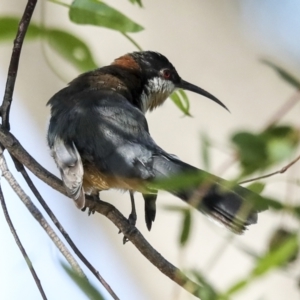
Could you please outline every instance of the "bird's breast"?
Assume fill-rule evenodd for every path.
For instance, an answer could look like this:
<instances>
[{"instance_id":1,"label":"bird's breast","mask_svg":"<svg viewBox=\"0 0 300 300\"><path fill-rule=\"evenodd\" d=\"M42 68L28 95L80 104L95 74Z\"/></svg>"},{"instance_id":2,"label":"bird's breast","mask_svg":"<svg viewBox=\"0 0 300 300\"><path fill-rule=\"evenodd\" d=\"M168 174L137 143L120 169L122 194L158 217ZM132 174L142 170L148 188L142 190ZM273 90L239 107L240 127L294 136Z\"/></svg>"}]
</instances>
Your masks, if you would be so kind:
<instances>
[{"instance_id":1,"label":"bird's breast","mask_svg":"<svg viewBox=\"0 0 300 300\"><path fill-rule=\"evenodd\" d=\"M108 174L99 170L94 166L90 164L84 164L83 187L86 193L91 194L96 194L101 191L110 189L129 190L144 192L145 190L145 183L139 178L127 178Z\"/></svg>"}]
</instances>

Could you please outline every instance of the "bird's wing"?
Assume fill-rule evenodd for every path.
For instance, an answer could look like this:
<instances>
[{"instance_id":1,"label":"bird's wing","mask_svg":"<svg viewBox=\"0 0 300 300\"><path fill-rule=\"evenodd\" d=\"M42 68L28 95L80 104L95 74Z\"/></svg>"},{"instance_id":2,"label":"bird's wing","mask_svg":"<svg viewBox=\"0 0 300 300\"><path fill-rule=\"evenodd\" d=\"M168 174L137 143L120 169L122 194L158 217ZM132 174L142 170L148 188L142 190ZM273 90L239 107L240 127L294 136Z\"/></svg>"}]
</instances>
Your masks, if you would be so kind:
<instances>
[{"instance_id":1,"label":"bird's wing","mask_svg":"<svg viewBox=\"0 0 300 300\"><path fill-rule=\"evenodd\" d=\"M52 149L52 154L61 174L63 182L66 188L67 194L75 201L77 208L82 209L85 205L85 198L84 193L82 188L83 168L81 158L74 144L67 145L60 137L56 137Z\"/></svg>"},{"instance_id":2,"label":"bird's wing","mask_svg":"<svg viewBox=\"0 0 300 300\"><path fill-rule=\"evenodd\" d=\"M56 94L55 98L50 100L51 109L56 113L50 122L48 137L50 148L56 136L60 137L64 142L74 143L83 161L91 163L102 172L120 177L147 179L152 176L150 164L151 165L153 153L157 147L155 143L149 135L147 122L143 113L128 102L128 100L121 95L113 91L93 90L87 90L77 94L71 99L75 104L68 107L63 107L63 103L59 101L60 95Z\"/></svg>"}]
</instances>

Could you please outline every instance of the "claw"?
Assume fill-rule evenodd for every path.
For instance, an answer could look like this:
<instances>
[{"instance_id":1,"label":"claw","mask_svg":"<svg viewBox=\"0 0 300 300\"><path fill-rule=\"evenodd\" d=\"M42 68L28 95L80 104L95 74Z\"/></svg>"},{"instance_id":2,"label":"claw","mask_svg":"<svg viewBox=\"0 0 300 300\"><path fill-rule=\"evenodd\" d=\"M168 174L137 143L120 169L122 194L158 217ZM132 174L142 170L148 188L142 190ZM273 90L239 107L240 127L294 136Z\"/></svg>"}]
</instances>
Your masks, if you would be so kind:
<instances>
[{"instance_id":1,"label":"claw","mask_svg":"<svg viewBox=\"0 0 300 300\"><path fill-rule=\"evenodd\" d=\"M131 225L135 226L136 224L137 216L136 212L134 198L133 193L134 192L130 191L130 196L132 209L130 214L128 218L128 223ZM123 238L123 244L124 244L129 241L127 237L125 235ZM119 233L121 232L120 230Z\"/></svg>"}]
</instances>

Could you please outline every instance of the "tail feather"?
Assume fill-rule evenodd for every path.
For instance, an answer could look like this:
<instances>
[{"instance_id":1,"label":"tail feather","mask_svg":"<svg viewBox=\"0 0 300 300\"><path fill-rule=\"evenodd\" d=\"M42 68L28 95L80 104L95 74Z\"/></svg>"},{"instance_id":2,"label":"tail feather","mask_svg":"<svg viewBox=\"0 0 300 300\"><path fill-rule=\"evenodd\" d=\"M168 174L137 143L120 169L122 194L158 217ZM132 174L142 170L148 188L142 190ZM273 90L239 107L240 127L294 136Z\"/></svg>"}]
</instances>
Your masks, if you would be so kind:
<instances>
[{"instance_id":1,"label":"tail feather","mask_svg":"<svg viewBox=\"0 0 300 300\"><path fill-rule=\"evenodd\" d=\"M191 184L182 188L166 188L166 190L193 206L203 213L217 221L235 233L240 234L244 232L248 226L257 223L258 215L259 212L268 209L262 197L243 187L225 180L189 165L170 155L160 155L155 157L153 167L156 179L162 179L184 174L197 174L198 181L193 180Z\"/></svg>"},{"instance_id":2,"label":"tail feather","mask_svg":"<svg viewBox=\"0 0 300 300\"><path fill-rule=\"evenodd\" d=\"M143 194L143 196L145 203L145 219L148 230L150 231L152 226L152 222L154 222L156 214L156 205L157 193L153 194Z\"/></svg>"}]
</instances>

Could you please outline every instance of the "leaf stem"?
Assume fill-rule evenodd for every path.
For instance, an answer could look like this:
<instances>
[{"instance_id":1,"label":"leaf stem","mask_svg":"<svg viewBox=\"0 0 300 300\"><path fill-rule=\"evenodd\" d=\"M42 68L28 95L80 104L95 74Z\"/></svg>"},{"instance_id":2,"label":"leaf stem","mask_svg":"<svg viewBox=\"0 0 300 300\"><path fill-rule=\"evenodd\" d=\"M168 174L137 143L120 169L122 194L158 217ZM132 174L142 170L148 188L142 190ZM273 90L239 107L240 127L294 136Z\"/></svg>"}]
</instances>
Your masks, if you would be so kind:
<instances>
[{"instance_id":1,"label":"leaf stem","mask_svg":"<svg viewBox=\"0 0 300 300\"><path fill-rule=\"evenodd\" d=\"M127 34L124 32L120 32L123 36L129 40L139 51L143 51L143 50L139 44L132 38Z\"/></svg>"},{"instance_id":2,"label":"leaf stem","mask_svg":"<svg viewBox=\"0 0 300 300\"><path fill-rule=\"evenodd\" d=\"M48 2L51 2L55 4L61 5L61 6L69 8L71 6L69 4L56 0L48 0Z\"/></svg>"}]
</instances>

